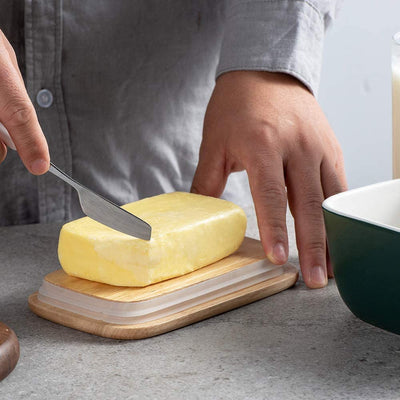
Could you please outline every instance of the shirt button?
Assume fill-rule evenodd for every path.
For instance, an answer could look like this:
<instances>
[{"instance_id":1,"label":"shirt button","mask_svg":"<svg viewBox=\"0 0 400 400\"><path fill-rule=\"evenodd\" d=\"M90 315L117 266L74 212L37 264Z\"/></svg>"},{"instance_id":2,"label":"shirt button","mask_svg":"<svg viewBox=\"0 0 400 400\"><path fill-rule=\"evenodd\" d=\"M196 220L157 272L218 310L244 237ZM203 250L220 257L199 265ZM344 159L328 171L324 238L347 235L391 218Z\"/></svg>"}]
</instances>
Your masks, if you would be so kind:
<instances>
[{"instance_id":1,"label":"shirt button","mask_svg":"<svg viewBox=\"0 0 400 400\"><path fill-rule=\"evenodd\" d=\"M37 93L36 100L39 106L43 108L48 108L52 105L53 101L53 95L50 91L46 89L42 89Z\"/></svg>"}]
</instances>

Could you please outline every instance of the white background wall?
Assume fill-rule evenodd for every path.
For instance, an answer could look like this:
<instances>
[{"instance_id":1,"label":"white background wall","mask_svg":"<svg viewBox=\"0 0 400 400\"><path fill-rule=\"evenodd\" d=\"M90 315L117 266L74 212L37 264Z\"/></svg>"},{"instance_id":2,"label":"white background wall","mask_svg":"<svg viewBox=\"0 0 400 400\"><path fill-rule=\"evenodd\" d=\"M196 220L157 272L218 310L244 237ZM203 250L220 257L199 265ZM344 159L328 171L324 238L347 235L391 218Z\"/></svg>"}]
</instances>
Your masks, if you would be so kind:
<instances>
[{"instance_id":1,"label":"white background wall","mask_svg":"<svg viewBox=\"0 0 400 400\"><path fill-rule=\"evenodd\" d=\"M391 45L392 35L400 29L400 0L344 0L335 24L328 32L325 43L324 60L320 89L318 98L341 144L344 153L347 176L350 189L385 180L391 179Z\"/></svg>"}]
</instances>

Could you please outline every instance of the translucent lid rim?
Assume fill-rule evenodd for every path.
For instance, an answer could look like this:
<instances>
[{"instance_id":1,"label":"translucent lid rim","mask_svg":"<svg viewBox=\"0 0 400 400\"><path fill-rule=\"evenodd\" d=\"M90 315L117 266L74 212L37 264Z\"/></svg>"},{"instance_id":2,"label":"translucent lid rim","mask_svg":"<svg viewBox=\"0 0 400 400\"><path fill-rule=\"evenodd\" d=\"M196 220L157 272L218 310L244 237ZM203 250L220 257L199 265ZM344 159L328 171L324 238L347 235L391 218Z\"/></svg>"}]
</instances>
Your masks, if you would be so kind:
<instances>
[{"instance_id":1,"label":"translucent lid rim","mask_svg":"<svg viewBox=\"0 0 400 400\"><path fill-rule=\"evenodd\" d=\"M399 45L400 47L400 31L396 33L393 36L393 40L394 44Z\"/></svg>"}]
</instances>

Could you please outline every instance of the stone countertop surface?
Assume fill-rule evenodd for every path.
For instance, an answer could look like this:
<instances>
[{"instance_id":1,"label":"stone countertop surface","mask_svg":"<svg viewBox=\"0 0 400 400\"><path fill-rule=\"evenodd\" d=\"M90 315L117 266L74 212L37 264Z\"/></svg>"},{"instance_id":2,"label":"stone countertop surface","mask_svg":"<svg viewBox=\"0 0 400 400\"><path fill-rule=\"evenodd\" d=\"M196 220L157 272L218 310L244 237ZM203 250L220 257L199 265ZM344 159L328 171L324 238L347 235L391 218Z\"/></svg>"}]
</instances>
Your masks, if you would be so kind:
<instances>
[{"instance_id":1,"label":"stone countertop surface","mask_svg":"<svg viewBox=\"0 0 400 400\"><path fill-rule=\"evenodd\" d=\"M308 290L300 279L294 288L254 303L172 332L140 341L127 341L106 339L61 326L38 317L28 310L27 297L37 290L46 274L58 268L57 245L60 225L40 225L34 225L0 228L0 319L15 331L20 341L21 355L17 367L0 385L0 399L214 399L353 399L397 399L400 395L400 337L364 323L352 315L340 298L335 284L332 279L326 289ZM291 251L289 261L298 266L298 260L295 248L293 222L289 215L288 220ZM250 218L248 236L257 236L254 218Z\"/></svg>"}]
</instances>

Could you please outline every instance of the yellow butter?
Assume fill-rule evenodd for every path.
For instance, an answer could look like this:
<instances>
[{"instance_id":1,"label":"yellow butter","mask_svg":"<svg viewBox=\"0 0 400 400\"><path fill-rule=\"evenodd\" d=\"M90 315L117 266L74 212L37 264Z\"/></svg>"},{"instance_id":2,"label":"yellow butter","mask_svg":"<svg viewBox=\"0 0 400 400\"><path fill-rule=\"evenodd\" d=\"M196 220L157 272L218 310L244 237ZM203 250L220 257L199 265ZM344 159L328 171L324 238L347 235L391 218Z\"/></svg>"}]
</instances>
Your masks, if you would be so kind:
<instances>
[{"instance_id":1,"label":"yellow butter","mask_svg":"<svg viewBox=\"0 0 400 400\"><path fill-rule=\"evenodd\" d=\"M62 268L69 275L118 286L143 286L185 274L224 258L238 249L244 237L246 226L246 216L242 209L236 205L225 200L189 193L176 192L147 198L122 207L149 223L152 228L152 236L150 241L144 241L116 231L86 217L65 224L62 228L59 240L58 255Z\"/></svg>"}]
</instances>

